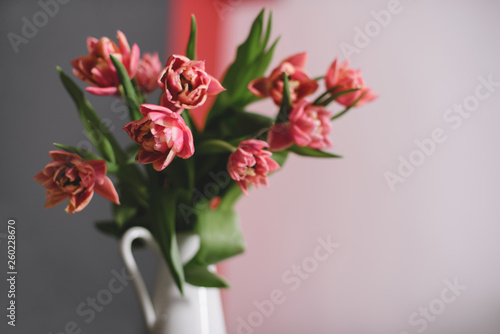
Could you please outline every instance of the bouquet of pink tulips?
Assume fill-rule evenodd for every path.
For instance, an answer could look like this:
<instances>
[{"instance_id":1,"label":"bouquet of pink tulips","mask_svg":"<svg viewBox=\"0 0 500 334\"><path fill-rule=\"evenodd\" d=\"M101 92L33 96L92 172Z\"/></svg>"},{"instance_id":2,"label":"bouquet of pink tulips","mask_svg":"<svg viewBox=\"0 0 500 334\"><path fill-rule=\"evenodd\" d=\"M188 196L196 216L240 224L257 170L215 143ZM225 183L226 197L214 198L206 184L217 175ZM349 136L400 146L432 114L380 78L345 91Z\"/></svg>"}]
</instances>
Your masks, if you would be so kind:
<instances>
[{"instance_id":1,"label":"bouquet of pink tulips","mask_svg":"<svg viewBox=\"0 0 500 334\"><path fill-rule=\"evenodd\" d=\"M88 205L95 192L112 202L114 220L97 222L96 226L101 231L118 237L132 226L142 226L150 230L158 242L171 273L180 290L186 282L194 285L212 287L227 287L226 280L209 270L209 266L244 251L244 242L233 206L242 194L248 195L249 186L268 185L268 175L280 169L290 153L312 157L335 158L340 157L323 150L332 145L329 138L331 122L351 109L377 98L364 83L359 71L350 69L348 63L334 60L323 77L311 78L305 69L306 52L290 56L265 76L278 40L269 45L272 20L271 14L265 27L263 10L254 21L247 39L238 47L235 60L229 67L223 79L219 80L206 72L204 61L196 58L196 23L193 16L186 55L171 55L163 68L157 53L141 55L136 43L131 48L123 32L118 32L118 45L108 38L87 38L88 54L71 61L74 75L89 85L84 90L97 96L112 95L122 97L128 108L130 121L122 127L132 141L126 148L122 148L95 111L81 89L58 67L60 79L74 102L94 150L55 144L58 149L48 153L52 159L34 179L46 187L46 207L52 207L64 200L70 200L65 211L72 213L79 212ZM200 236L200 249L190 261L182 265L175 235L181 231L190 231ZM276 118L270 118L248 110L252 102L269 97L276 104ZM146 103L146 95L158 88L163 92L158 105ZM195 126L191 116L200 111L202 106L209 111L203 124ZM342 107L336 115L326 109L333 101ZM322 81L325 87L314 99L310 98L319 88ZM114 175L114 184L106 174Z\"/></svg>"}]
</instances>

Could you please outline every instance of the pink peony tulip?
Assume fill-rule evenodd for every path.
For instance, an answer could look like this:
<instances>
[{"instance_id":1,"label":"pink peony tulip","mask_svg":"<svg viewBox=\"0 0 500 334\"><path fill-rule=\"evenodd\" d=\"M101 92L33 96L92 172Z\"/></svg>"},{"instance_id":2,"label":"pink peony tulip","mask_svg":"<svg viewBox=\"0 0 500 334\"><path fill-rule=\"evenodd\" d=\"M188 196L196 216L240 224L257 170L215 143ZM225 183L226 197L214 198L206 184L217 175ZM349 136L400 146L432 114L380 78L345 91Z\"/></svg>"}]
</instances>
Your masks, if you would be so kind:
<instances>
[{"instance_id":1,"label":"pink peony tulip","mask_svg":"<svg viewBox=\"0 0 500 334\"><path fill-rule=\"evenodd\" d=\"M157 82L159 75L162 70L162 65L159 59L158 53L156 52L152 54L148 53L144 54L138 65L138 69L135 78L141 91L146 94L152 93L154 91L159 87Z\"/></svg>"},{"instance_id":2,"label":"pink peony tulip","mask_svg":"<svg viewBox=\"0 0 500 334\"><path fill-rule=\"evenodd\" d=\"M124 126L124 128L132 140L141 146L138 153L136 160L141 163L145 164L152 163L155 170L160 171L166 168L172 161L176 155L184 159L191 157L194 153L194 149L192 133L180 115L165 107L149 104L144 104L140 106L140 110L144 117L139 120L130 122Z\"/></svg>"},{"instance_id":3,"label":"pink peony tulip","mask_svg":"<svg viewBox=\"0 0 500 334\"><path fill-rule=\"evenodd\" d=\"M355 106L360 106L377 98L379 96L373 93L370 88L365 86L360 70L354 70L349 68L349 61L347 60L340 64L338 64L338 59L336 59L329 68L325 77L325 83L328 90L336 86L343 86L340 88L336 89L331 93L335 94L349 89L360 88L360 90L343 95L336 99L337 102L347 107L351 105L362 96L361 100Z\"/></svg>"},{"instance_id":4,"label":"pink peony tulip","mask_svg":"<svg viewBox=\"0 0 500 334\"><path fill-rule=\"evenodd\" d=\"M277 106L281 105L283 90L283 73L286 73L289 77L289 84L292 103L295 103L304 97L315 92L318 87L317 82L309 77L304 71L305 61L306 63L307 53L301 53L292 56L282 61L280 65L275 69L274 69L269 77L264 77L256 79L250 82L248 86L249 90L255 95L261 98L271 97Z\"/></svg>"},{"instance_id":5,"label":"pink peony tulip","mask_svg":"<svg viewBox=\"0 0 500 334\"><path fill-rule=\"evenodd\" d=\"M161 73L158 82L159 86L165 93L165 98L174 106L178 109L192 109L200 106L204 104L208 96L216 95L225 90L217 79L205 72L205 61L193 61L186 57L178 55L172 55L168 60L166 66Z\"/></svg>"},{"instance_id":6,"label":"pink peony tulip","mask_svg":"<svg viewBox=\"0 0 500 334\"><path fill-rule=\"evenodd\" d=\"M268 134L268 142L272 151L278 151L290 147L294 142L299 146L305 146L316 149L324 149L332 145L327 135L331 132L330 118L333 115L322 106L314 106L304 98L294 106L290 113L288 122L275 124L270 130Z\"/></svg>"},{"instance_id":7,"label":"pink peony tulip","mask_svg":"<svg viewBox=\"0 0 500 334\"><path fill-rule=\"evenodd\" d=\"M85 161L78 155L60 151L52 151L48 153L54 160L46 165L42 172L35 175L34 179L45 187L47 200L45 205L46 209L52 207L69 197L69 202L65 211L71 214L80 211L86 207L93 196L94 190L99 194L114 203L119 204L119 200L118 195L110 179L106 176L107 166L105 160L97 160Z\"/></svg>"},{"instance_id":8,"label":"pink peony tulip","mask_svg":"<svg viewBox=\"0 0 500 334\"><path fill-rule=\"evenodd\" d=\"M243 193L248 194L248 190L247 189L249 184L253 186L258 187L260 184L267 185L267 174L276 171L281 167L270 157L273 153L265 149L270 146L264 141L253 139L249 139L241 142L235 152L230 155L227 167L230 177L237 182Z\"/></svg>"},{"instance_id":9,"label":"pink peony tulip","mask_svg":"<svg viewBox=\"0 0 500 334\"><path fill-rule=\"evenodd\" d=\"M73 71L74 75L92 86L85 88L90 93L96 95L111 95L118 94L118 89L120 82L115 68L111 61L110 54L116 57L124 66L128 73L130 78L134 77L137 71L140 53L138 45L134 44L131 49L125 36L121 31L117 31L117 35L119 46L105 36L98 40L92 37L87 37L87 46L89 54L74 59L71 63L74 68Z\"/></svg>"},{"instance_id":10,"label":"pink peony tulip","mask_svg":"<svg viewBox=\"0 0 500 334\"><path fill-rule=\"evenodd\" d=\"M289 115L290 129L290 134L294 142L299 146L307 146L316 149L322 149L332 146L328 136L331 130L330 119L333 115L322 106L315 106L311 103L305 100L301 100L292 110Z\"/></svg>"}]
</instances>

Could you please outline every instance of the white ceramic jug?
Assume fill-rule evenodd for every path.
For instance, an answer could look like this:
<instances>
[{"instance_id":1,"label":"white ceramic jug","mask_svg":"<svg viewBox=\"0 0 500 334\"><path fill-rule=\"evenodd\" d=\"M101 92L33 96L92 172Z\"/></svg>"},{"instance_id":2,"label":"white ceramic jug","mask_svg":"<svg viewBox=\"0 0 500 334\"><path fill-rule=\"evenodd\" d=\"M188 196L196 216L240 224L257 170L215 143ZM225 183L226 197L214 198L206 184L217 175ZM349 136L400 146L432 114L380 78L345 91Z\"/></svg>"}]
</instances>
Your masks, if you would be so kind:
<instances>
[{"instance_id":1,"label":"white ceramic jug","mask_svg":"<svg viewBox=\"0 0 500 334\"><path fill-rule=\"evenodd\" d=\"M133 227L126 232L121 239L120 248L121 255L129 274L133 277L133 281L145 319L149 334L226 334L226 331L219 290L214 288L197 287L188 284L184 284L184 295L181 294L171 276L169 270L161 256L152 299L150 297L132 253L132 242L136 239L141 239L160 255L159 247L151 234L147 229L140 227ZM182 261L184 263L194 256L199 246L199 237L193 234L185 235L180 234L177 238Z\"/></svg>"}]
</instances>

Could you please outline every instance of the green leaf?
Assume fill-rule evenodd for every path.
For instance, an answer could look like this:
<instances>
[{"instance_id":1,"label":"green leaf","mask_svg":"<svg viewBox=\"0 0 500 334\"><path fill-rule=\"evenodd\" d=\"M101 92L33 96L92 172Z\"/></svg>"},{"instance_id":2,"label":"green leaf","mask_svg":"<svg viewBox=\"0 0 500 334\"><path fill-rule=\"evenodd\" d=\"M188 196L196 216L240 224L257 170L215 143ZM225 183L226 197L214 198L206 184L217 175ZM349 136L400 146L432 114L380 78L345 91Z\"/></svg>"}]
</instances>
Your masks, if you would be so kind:
<instances>
[{"instance_id":1,"label":"green leaf","mask_svg":"<svg viewBox=\"0 0 500 334\"><path fill-rule=\"evenodd\" d=\"M254 135L260 132L264 129L271 127L273 123L273 119L264 115L259 114L251 112L241 111L236 114L236 119L237 125L238 135L242 137L247 136Z\"/></svg>"},{"instance_id":2,"label":"green leaf","mask_svg":"<svg viewBox=\"0 0 500 334\"><path fill-rule=\"evenodd\" d=\"M136 205L126 205L127 204L123 203L120 205L113 204L113 214L116 221L119 227L123 227L126 223L136 215L138 211L138 209Z\"/></svg>"},{"instance_id":3,"label":"green leaf","mask_svg":"<svg viewBox=\"0 0 500 334\"><path fill-rule=\"evenodd\" d=\"M189 110L184 110L181 114L181 116L183 119L185 123L190 129L192 133L194 139L196 142L197 136L198 138L199 133L198 129L193 125L194 123L193 121Z\"/></svg>"},{"instance_id":4,"label":"green leaf","mask_svg":"<svg viewBox=\"0 0 500 334\"><path fill-rule=\"evenodd\" d=\"M199 213L195 230L200 234L200 247L199 251L195 257L200 263L208 265L216 263L243 252L245 248L245 242L242 235L237 214L232 210L227 210L223 208L213 210L208 208Z\"/></svg>"},{"instance_id":5,"label":"green leaf","mask_svg":"<svg viewBox=\"0 0 500 334\"><path fill-rule=\"evenodd\" d=\"M185 280L183 268L176 237L175 228L176 213L177 211L176 205L178 192L169 190L162 188L156 188L151 198L152 204L152 212L154 216L152 227L153 234L157 240L165 260L169 268L175 282L181 293L183 293L183 288Z\"/></svg>"},{"instance_id":6,"label":"green leaf","mask_svg":"<svg viewBox=\"0 0 500 334\"><path fill-rule=\"evenodd\" d=\"M143 174L143 172L139 169L137 164L125 164L116 169L116 174L118 178L118 185L120 189L119 193L120 195L120 202L124 205L128 203L129 205L136 204L145 208L149 208L150 205L149 200L150 194L147 188L146 179ZM127 196L127 202L126 200L125 196Z\"/></svg>"},{"instance_id":7,"label":"green leaf","mask_svg":"<svg viewBox=\"0 0 500 334\"><path fill-rule=\"evenodd\" d=\"M258 77L252 74L250 81L259 77L263 76L272 60L273 55L276 47L280 39L279 35L269 49L264 53L263 53L256 59L254 73L262 73ZM257 96L252 93L247 89L244 94L240 99L237 104L242 108L252 103L261 99L261 98Z\"/></svg>"},{"instance_id":8,"label":"green leaf","mask_svg":"<svg viewBox=\"0 0 500 334\"><path fill-rule=\"evenodd\" d=\"M283 123L288 122L289 114L290 109L292 104L290 92L289 81L288 75L285 73L283 73L283 95L281 105L276 119L276 123Z\"/></svg>"},{"instance_id":9,"label":"green leaf","mask_svg":"<svg viewBox=\"0 0 500 334\"><path fill-rule=\"evenodd\" d=\"M271 152L273 153L271 157L274 161L275 160L282 168L288 157L289 153L289 151L287 150L283 150L279 151L275 151Z\"/></svg>"},{"instance_id":10,"label":"green leaf","mask_svg":"<svg viewBox=\"0 0 500 334\"><path fill-rule=\"evenodd\" d=\"M197 264L193 262L189 262L184 266L184 270L186 278L186 282L193 285L198 286L220 288L228 288L229 286L226 280L214 273L210 271L209 267L204 265Z\"/></svg>"},{"instance_id":11,"label":"green leaf","mask_svg":"<svg viewBox=\"0 0 500 334\"><path fill-rule=\"evenodd\" d=\"M131 82L136 93L137 100L137 104L140 106L142 104L146 103L145 96L141 91L138 83L137 82L136 78L134 77L131 81ZM142 113L141 116L142 118ZM161 99L161 96L160 97Z\"/></svg>"},{"instance_id":12,"label":"green leaf","mask_svg":"<svg viewBox=\"0 0 500 334\"><path fill-rule=\"evenodd\" d=\"M288 150L298 155L303 156L313 157L326 158L342 158L342 156L333 154L323 151L306 147L301 147L294 144Z\"/></svg>"},{"instance_id":13,"label":"green leaf","mask_svg":"<svg viewBox=\"0 0 500 334\"><path fill-rule=\"evenodd\" d=\"M184 267L188 269L186 273L186 281L191 284L198 285L211 284L208 286L213 286L222 287L227 285L224 280L214 278L215 274L209 275L205 271L205 277L200 283L200 278L195 275L208 266L216 263L243 252L245 248L245 243L240 229L238 217L232 208L228 209L228 205L232 205L236 193L227 194L225 195L232 197L224 203L224 198L216 211L208 208L199 212L195 230L198 234L200 238L200 248L196 255ZM215 286L214 280L219 283Z\"/></svg>"},{"instance_id":14,"label":"green leaf","mask_svg":"<svg viewBox=\"0 0 500 334\"><path fill-rule=\"evenodd\" d=\"M187 182L187 187L190 191L191 193L194 189L195 185L196 172L195 161L196 157L191 157L183 160L185 167L186 176Z\"/></svg>"},{"instance_id":15,"label":"green leaf","mask_svg":"<svg viewBox=\"0 0 500 334\"><path fill-rule=\"evenodd\" d=\"M129 113L131 120L138 120L143 117L139 110L140 100L138 96L136 91L127 71L121 62L114 56L110 55L111 60L116 69L121 85L120 93L121 93L129 110Z\"/></svg>"},{"instance_id":16,"label":"green leaf","mask_svg":"<svg viewBox=\"0 0 500 334\"><path fill-rule=\"evenodd\" d=\"M99 221L95 222L95 227L101 232L107 235L114 236L112 237L117 237L121 236L122 232L122 230L115 222L111 220L106 220L108 221Z\"/></svg>"},{"instance_id":17,"label":"green leaf","mask_svg":"<svg viewBox=\"0 0 500 334\"><path fill-rule=\"evenodd\" d=\"M197 29L196 20L194 15L191 15L191 26L190 35L187 47L186 53L186 57L192 60L196 60L196 45Z\"/></svg>"},{"instance_id":18,"label":"green leaf","mask_svg":"<svg viewBox=\"0 0 500 334\"><path fill-rule=\"evenodd\" d=\"M243 193L237 183L233 181L229 186L227 190L224 194L219 204L218 209L222 211L231 211L239 198L243 195Z\"/></svg>"},{"instance_id":19,"label":"green leaf","mask_svg":"<svg viewBox=\"0 0 500 334\"><path fill-rule=\"evenodd\" d=\"M273 43L271 47L267 48L271 32L272 22L272 13L270 13L266 29L264 30L264 18L265 10L262 10L252 24L248 37L238 48L235 60L228 69L224 78L221 84L228 90L218 96L207 118L207 126L215 119L227 112L242 110L248 104L258 99L248 90L247 86L252 80L263 76L269 65L278 40Z\"/></svg>"},{"instance_id":20,"label":"green leaf","mask_svg":"<svg viewBox=\"0 0 500 334\"><path fill-rule=\"evenodd\" d=\"M60 67L56 67L62 83L73 100L77 107L79 116L84 126L87 136L94 146L107 161L112 162L125 160L125 155L117 141L104 124L94 110L82 91L74 82L71 78L66 75Z\"/></svg>"}]
</instances>

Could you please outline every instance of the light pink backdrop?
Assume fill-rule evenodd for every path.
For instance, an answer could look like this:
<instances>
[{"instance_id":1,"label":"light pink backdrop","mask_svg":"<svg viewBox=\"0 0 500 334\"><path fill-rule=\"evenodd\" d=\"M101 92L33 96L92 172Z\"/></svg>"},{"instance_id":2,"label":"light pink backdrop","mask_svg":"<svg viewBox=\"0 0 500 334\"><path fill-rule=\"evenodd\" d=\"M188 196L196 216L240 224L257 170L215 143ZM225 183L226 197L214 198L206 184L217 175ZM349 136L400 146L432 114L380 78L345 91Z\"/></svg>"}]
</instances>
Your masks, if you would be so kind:
<instances>
[{"instance_id":1,"label":"light pink backdrop","mask_svg":"<svg viewBox=\"0 0 500 334\"><path fill-rule=\"evenodd\" d=\"M254 190L238 204L248 248L245 254L226 262L223 269L233 287L224 295L229 333L304 334L397 334L425 332L431 334L500 333L500 272L498 264L500 226L499 125L500 87L479 105L456 130L442 118L448 109L474 95L479 76L500 81L499 3L495 1L401 1L402 9L359 53L350 56L353 67L361 67L366 81L381 96L376 102L356 110L334 123L332 136L335 146L332 151L346 156L340 160L322 160L291 157L282 171L270 177L270 188ZM287 56L300 51L309 51L308 70L313 76L322 75L335 56L345 59L340 48L342 42L354 45L355 27L361 28L374 19L370 11L386 9L390 1L310 1L277 1L267 7L275 10L273 36L282 35L272 67ZM397 172L400 154L407 159L418 148L414 141L428 139L435 128L442 128L447 139L392 192L384 177L386 171ZM261 4L232 1L238 5L224 19L227 63L233 58L235 46L246 36L251 21L259 11ZM313 255L319 239L329 237L341 246L304 279L297 290L281 278L284 273ZM467 288L441 311L442 291L448 287L443 281L456 279ZM285 301L266 316L253 304L270 298L271 292L277 289L283 292ZM437 313L424 329L421 316L417 314L418 326L409 322L409 316L430 304ZM254 109L267 113L275 111L271 103L259 103ZM254 323L249 330L238 329L238 317Z\"/></svg>"}]
</instances>

